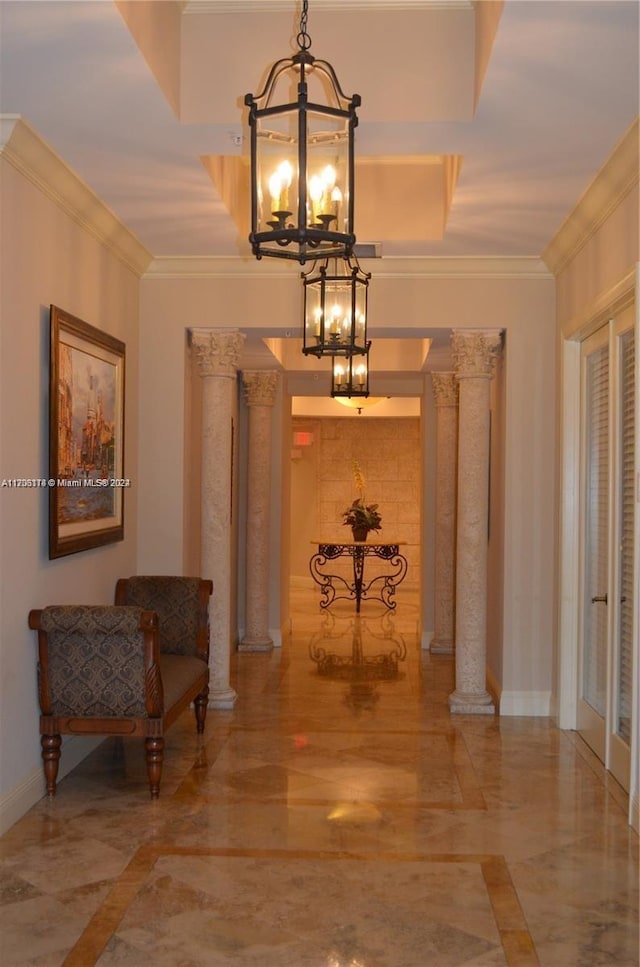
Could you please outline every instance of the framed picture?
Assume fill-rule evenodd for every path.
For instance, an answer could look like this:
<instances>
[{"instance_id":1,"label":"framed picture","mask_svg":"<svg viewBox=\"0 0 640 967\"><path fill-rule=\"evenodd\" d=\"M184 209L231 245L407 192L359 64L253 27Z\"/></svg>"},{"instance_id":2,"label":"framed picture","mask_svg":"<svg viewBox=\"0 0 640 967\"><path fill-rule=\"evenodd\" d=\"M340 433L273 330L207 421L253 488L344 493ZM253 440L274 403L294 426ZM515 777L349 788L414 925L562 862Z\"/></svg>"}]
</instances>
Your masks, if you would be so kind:
<instances>
[{"instance_id":1,"label":"framed picture","mask_svg":"<svg viewBox=\"0 0 640 967\"><path fill-rule=\"evenodd\" d=\"M123 473L125 344L53 305L50 309L50 346L49 507L49 558L53 559L95 547L122 540L124 536L124 490L130 485Z\"/></svg>"}]
</instances>

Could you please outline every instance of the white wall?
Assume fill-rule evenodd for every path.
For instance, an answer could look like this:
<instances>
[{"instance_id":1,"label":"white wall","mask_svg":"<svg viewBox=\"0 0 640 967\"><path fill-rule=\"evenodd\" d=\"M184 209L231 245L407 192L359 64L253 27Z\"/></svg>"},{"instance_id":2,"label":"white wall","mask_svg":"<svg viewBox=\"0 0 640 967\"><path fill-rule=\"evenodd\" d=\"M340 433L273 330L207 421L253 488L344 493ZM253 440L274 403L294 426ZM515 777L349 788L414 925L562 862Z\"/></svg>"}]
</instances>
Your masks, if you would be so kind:
<instances>
[{"instance_id":1,"label":"white wall","mask_svg":"<svg viewBox=\"0 0 640 967\"><path fill-rule=\"evenodd\" d=\"M125 541L52 561L48 560L48 494L46 489L0 489L0 731L2 738L0 769L0 826L4 830L43 794L36 681L36 637L27 627L28 610L56 603L112 603L116 578L136 572L138 405L137 378L138 356L138 279L135 273L26 176L0 155L0 233L3 243L0 297L0 478L48 478L48 425L49 307L52 303L126 342L125 473L134 484L125 494ZM79 739L63 738L61 772L88 746Z\"/></svg>"},{"instance_id":2,"label":"white wall","mask_svg":"<svg viewBox=\"0 0 640 967\"><path fill-rule=\"evenodd\" d=\"M556 420L554 373L556 369L552 293L550 288L548 305L526 325L513 325L507 332L507 357L505 380L504 572L503 667L501 714L550 714L553 677L555 520L556 491L555 486Z\"/></svg>"}]
</instances>

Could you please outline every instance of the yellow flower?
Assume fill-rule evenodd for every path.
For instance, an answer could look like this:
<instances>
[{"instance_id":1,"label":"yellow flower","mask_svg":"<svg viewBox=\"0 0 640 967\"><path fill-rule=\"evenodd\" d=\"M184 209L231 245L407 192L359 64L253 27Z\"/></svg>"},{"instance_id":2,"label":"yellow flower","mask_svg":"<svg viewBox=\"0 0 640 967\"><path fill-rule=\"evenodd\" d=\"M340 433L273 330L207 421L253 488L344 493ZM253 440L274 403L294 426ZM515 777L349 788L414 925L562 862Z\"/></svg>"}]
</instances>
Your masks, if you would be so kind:
<instances>
[{"instance_id":1,"label":"yellow flower","mask_svg":"<svg viewBox=\"0 0 640 967\"><path fill-rule=\"evenodd\" d=\"M352 463L355 485L362 501L364 502L365 480L358 462L354 458Z\"/></svg>"}]
</instances>

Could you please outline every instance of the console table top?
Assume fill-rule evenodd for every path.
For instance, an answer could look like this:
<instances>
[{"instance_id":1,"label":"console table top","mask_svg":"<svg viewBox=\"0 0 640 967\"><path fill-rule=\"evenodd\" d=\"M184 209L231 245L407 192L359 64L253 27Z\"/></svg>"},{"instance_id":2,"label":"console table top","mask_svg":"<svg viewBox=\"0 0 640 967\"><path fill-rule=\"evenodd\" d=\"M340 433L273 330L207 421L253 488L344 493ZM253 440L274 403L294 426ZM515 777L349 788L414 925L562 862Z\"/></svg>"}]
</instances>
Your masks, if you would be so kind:
<instances>
[{"instance_id":1,"label":"console table top","mask_svg":"<svg viewBox=\"0 0 640 967\"><path fill-rule=\"evenodd\" d=\"M338 539L332 538L333 539L311 540L310 543L314 545L351 546L371 545L372 546L402 546L406 545L407 541L384 541L373 538L366 541L358 541Z\"/></svg>"}]
</instances>

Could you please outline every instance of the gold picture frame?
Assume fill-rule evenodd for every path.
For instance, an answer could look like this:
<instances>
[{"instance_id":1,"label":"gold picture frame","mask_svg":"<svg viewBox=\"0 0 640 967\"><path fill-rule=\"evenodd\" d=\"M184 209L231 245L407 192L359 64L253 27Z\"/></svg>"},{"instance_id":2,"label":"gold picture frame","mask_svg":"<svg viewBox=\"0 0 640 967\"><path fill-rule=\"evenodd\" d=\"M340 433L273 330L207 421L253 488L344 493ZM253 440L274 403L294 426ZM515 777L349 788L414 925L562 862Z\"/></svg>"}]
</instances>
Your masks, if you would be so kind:
<instances>
[{"instance_id":1,"label":"gold picture frame","mask_svg":"<svg viewBox=\"0 0 640 967\"><path fill-rule=\"evenodd\" d=\"M124 411L125 343L51 304L50 313L49 481L49 559L57 558L124 539L124 491L130 484L124 476Z\"/></svg>"}]
</instances>

